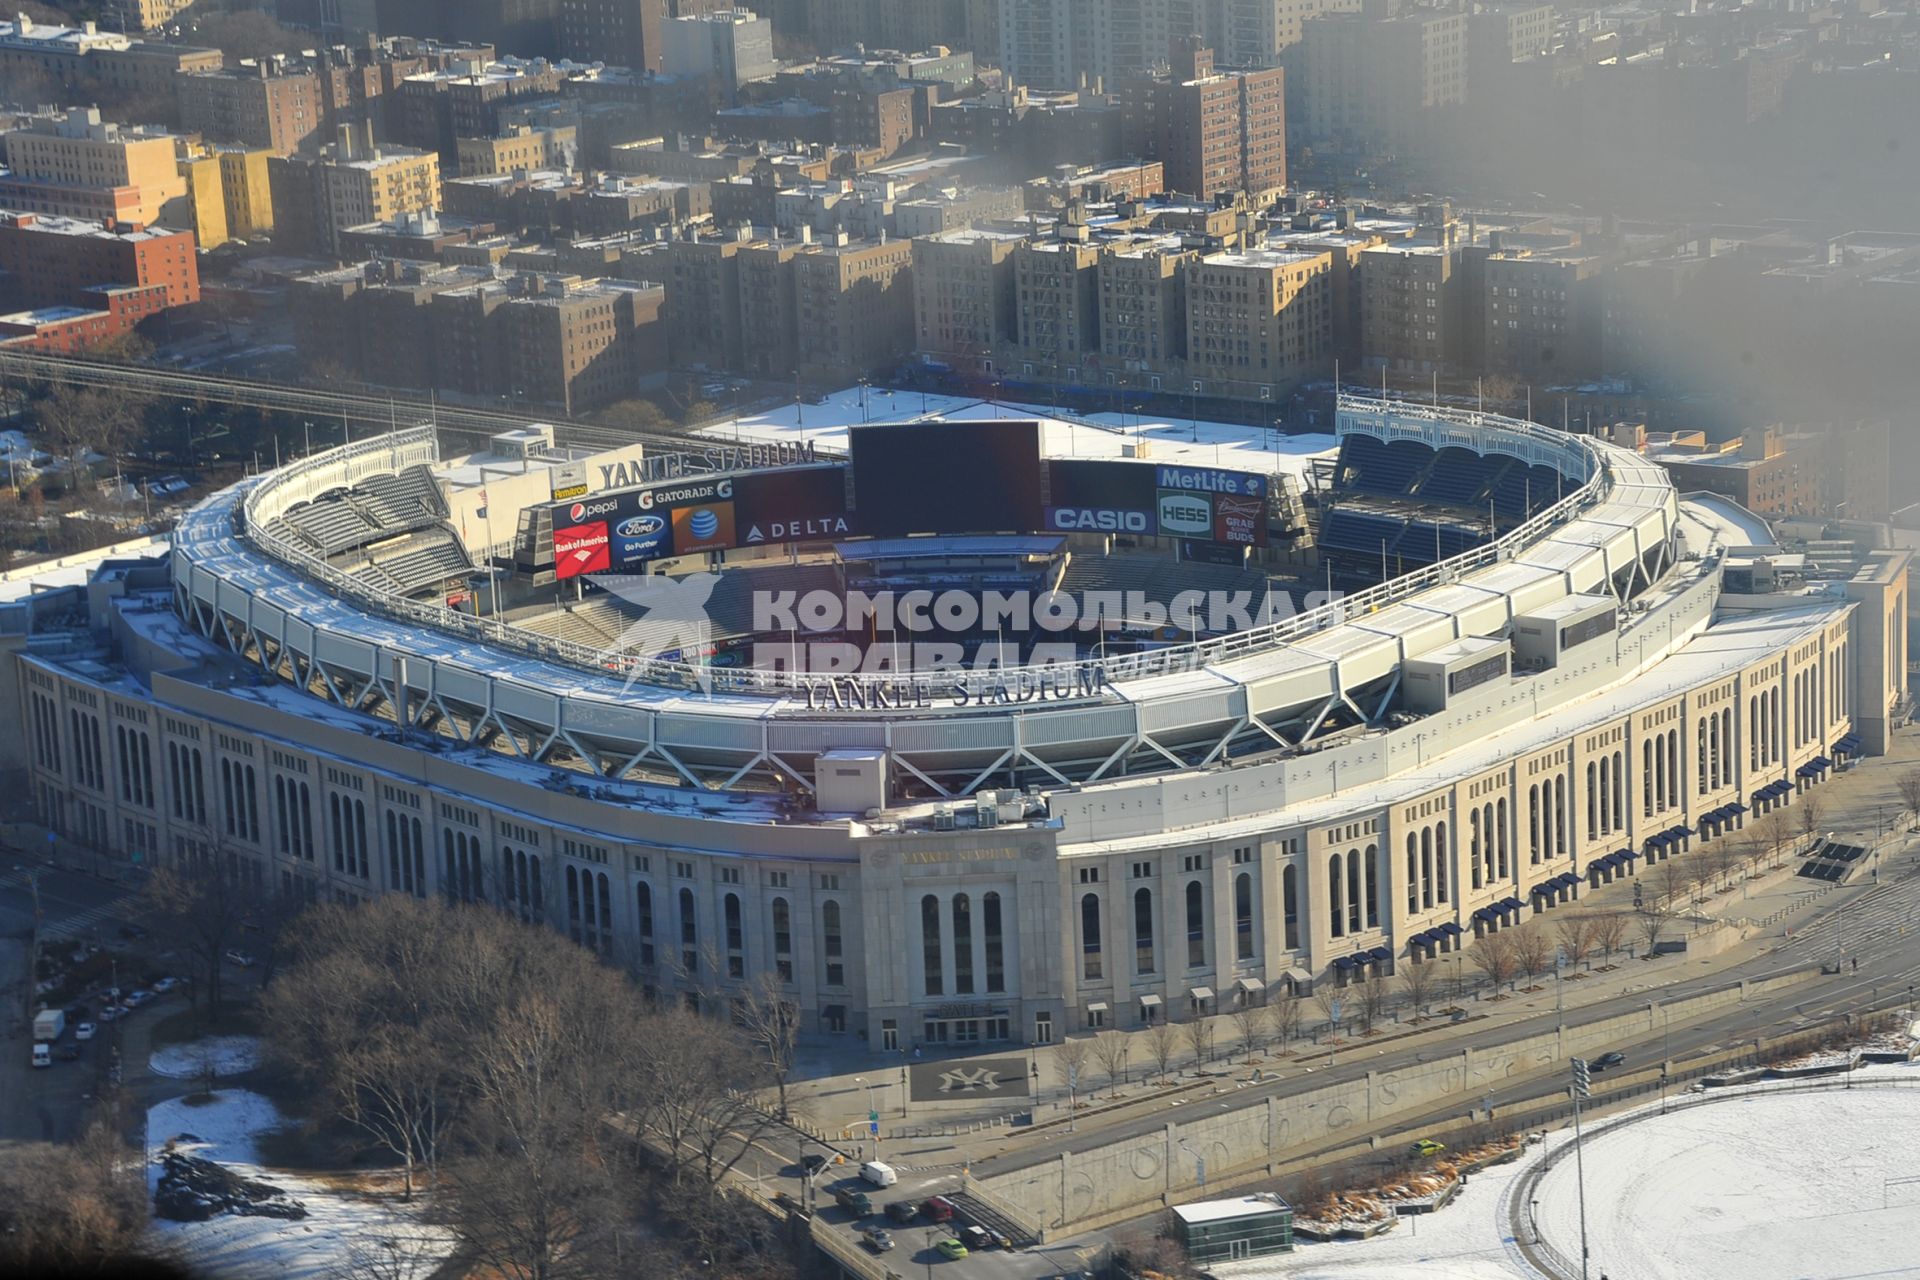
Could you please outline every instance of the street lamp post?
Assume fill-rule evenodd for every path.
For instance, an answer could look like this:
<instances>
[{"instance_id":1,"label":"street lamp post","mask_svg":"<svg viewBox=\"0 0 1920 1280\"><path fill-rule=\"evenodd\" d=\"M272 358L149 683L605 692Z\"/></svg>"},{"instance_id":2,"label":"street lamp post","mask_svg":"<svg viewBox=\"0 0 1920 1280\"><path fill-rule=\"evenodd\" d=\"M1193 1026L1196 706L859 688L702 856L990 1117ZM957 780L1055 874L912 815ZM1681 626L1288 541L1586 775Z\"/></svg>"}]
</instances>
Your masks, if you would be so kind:
<instances>
[{"instance_id":1,"label":"street lamp post","mask_svg":"<svg viewBox=\"0 0 1920 1280\"><path fill-rule=\"evenodd\" d=\"M881 1139L878 1120L879 1113L874 1097L874 1089L884 1087L884 1083L867 1081L864 1077L856 1077L854 1081L867 1089L869 1134L873 1141L874 1159L878 1161L881 1157Z\"/></svg>"}]
</instances>

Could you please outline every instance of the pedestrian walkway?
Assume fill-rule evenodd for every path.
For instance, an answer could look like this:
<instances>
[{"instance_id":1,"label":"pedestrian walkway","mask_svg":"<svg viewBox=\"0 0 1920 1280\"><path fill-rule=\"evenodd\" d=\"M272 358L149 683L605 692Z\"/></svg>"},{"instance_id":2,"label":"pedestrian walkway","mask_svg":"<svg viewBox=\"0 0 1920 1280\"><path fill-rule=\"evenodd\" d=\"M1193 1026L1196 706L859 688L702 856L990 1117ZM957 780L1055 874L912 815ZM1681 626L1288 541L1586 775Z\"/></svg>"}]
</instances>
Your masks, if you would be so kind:
<instances>
[{"instance_id":1,"label":"pedestrian walkway","mask_svg":"<svg viewBox=\"0 0 1920 1280\"><path fill-rule=\"evenodd\" d=\"M84 937L104 922L122 915L132 895L122 895L107 903L81 911L43 926L39 933L43 940L62 940Z\"/></svg>"}]
</instances>

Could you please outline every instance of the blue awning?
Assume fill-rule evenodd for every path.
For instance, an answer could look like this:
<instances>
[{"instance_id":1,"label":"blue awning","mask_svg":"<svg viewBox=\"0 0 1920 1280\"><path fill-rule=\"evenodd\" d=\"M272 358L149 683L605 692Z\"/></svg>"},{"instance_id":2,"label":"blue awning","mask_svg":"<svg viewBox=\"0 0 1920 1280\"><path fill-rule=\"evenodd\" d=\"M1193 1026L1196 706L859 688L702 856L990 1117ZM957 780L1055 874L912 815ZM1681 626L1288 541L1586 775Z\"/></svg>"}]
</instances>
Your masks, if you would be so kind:
<instances>
[{"instance_id":1,"label":"blue awning","mask_svg":"<svg viewBox=\"0 0 1920 1280\"><path fill-rule=\"evenodd\" d=\"M1726 806L1728 811L1731 815L1739 815L1748 812L1748 808L1745 804L1735 801Z\"/></svg>"},{"instance_id":2,"label":"blue awning","mask_svg":"<svg viewBox=\"0 0 1920 1280\"><path fill-rule=\"evenodd\" d=\"M1517 897L1509 896L1501 903L1511 912L1518 912L1524 910L1525 904Z\"/></svg>"},{"instance_id":3,"label":"blue awning","mask_svg":"<svg viewBox=\"0 0 1920 1280\"><path fill-rule=\"evenodd\" d=\"M1355 968L1362 968L1372 962L1374 958L1368 949L1362 949L1355 952L1351 958L1351 962Z\"/></svg>"},{"instance_id":4,"label":"blue awning","mask_svg":"<svg viewBox=\"0 0 1920 1280\"><path fill-rule=\"evenodd\" d=\"M1493 909L1489 907L1482 907L1474 911L1472 915L1472 919L1484 921L1490 919L1494 914Z\"/></svg>"},{"instance_id":5,"label":"blue awning","mask_svg":"<svg viewBox=\"0 0 1920 1280\"><path fill-rule=\"evenodd\" d=\"M1814 776L1819 771L1810 764L1801 764L1796 771L1797 776L1804 778Z\"/></svg>"},{"instance_id":6,"label":"blue awning","mask_svg":"<svg viewBox=\"0 0 1920 1280\"><path fill-rule=\"evenodd\" d=\"M1343 956L1334 959L1332 963L1335 968L1342 970L1346 970L1350 969L1354 966L1354 962L1351 957Z\"/></svg>"},{"instance_id":7,"label":"blue awning","mask_svg":"<svg viewBox=\"0 0 1920 1280\"><path fill-rule=\"evenodd\" d=\"M1579 874L1568 872L1558 877L1558 881L1564 888L1576 888L1582 882L1582 878Z\"/></svg>"},{"instance_id":8,"label":"blue awning","mask_svg":"<svg viewBox=\"0 0 1920 1280\"><path fill-rule=\"evenodd\" d=\"M1858 735L1851 732L1845 735L1834 744L1832 749L1837 753L1857 754L1862 744Z\"/></svg>"},{"instance_id":9,"label":"blue awning","mask_svg":"<svg viewBox=\"0 0 1920 1280\"><path fill-rule=\"evenodd\" d=\"M1387 961L1392 959L1392 951L1383 946L1377 946L1368 950L1367 954L1373 961Z\"/></svg>"},{"instance_id":10,"label":"blue awning","mask_svg":"<svg viewBox=\"0 0 1920 1280\"><path fill-rule=\"evenodd\" d=\"M1558 884L1558 878L1532 886L1529 896L1538 897L1551 893Z\"/></svg>"},{"instance_id":11,"label":"blue awning","mask_svg":"<svg viewBox=\"0 0 1920 1280\"><path fill-rule=\"evenodd\" d=\"M1815 758L1811 763L1815 764L1820 769L1824 770L1832 767L1833 762L1828 756L1822 755Z\"/></svg>"},{"instance_id":12,"label":"blue awning","mask_svg":"<svg viewBox=\"0 0 1920 1280\"><path fill-rule=\"evenodd\" d=\"M1450 936L1460 936L1464 931L1458 923L1450 921L1440 926L1440 930Z\"/></svg>"},{"instance_id":13,"label":"blue awning","mask_svg":"<svg viewBox=\"0 0 1920 1280\"><path fill-rule=\"evenodd\" d=\"M1676 825L1667 831L1676 841L1686 839L1692 835L1693 831L1689 827Z\"/></svg>"},{"instance_id":14,"label":"blue awning","mask_svg":"<svg viewBox=\"0 0 1920 1280\"><path fill-rule=\"evenodd\" d=\"M1648 837L1645 842L1648 847L1662 847L1672 842L1673 838L1669 833L1662 831Z\"/></svg>"}]
</instances>

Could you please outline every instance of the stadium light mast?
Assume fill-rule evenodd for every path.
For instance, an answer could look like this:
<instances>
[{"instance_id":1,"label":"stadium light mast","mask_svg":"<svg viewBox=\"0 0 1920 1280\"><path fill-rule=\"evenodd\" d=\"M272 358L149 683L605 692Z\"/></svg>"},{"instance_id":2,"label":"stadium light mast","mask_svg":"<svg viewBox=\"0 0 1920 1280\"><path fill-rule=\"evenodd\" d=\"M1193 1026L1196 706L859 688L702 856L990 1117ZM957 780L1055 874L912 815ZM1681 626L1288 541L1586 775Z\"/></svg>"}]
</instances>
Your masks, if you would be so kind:
<instances>
[{"instance_id":1,"label":"stadium light mast","mask_svg":"<svg viewBox=\"0 0 1920 1280\"><path fill-rule=\"evenodd\" d=\"M1589 1257L1584 1189L1584 1173L1580 1102L1591 1097L1591 1070L1586 1059L1576 1058L1571 1060L1577 1182L1581 1239L1581 1280L1587 1280Z\"/></svg>"}]
</instances>

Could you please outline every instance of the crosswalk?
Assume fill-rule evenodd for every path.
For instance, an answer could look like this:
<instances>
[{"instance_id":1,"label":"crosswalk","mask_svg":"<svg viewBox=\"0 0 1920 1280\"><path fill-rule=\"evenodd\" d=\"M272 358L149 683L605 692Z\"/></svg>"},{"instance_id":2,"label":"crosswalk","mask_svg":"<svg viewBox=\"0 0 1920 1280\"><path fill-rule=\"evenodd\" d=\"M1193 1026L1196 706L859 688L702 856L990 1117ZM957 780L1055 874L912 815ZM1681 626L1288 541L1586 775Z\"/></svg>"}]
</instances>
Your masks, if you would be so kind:
<instances>
[{"instance_id":1,"label":"crosswalk","mask_svg":"<svg viewBox=\"0 0 1920 1280\"><path fill-rule=\"evenodd\" d=\"M103 922L122 913L126 899L122 897L101 905L62 918L44 925L39 933L44 940L61 940L82 937L88 934Z\"/></svg>"}]
</instances>

